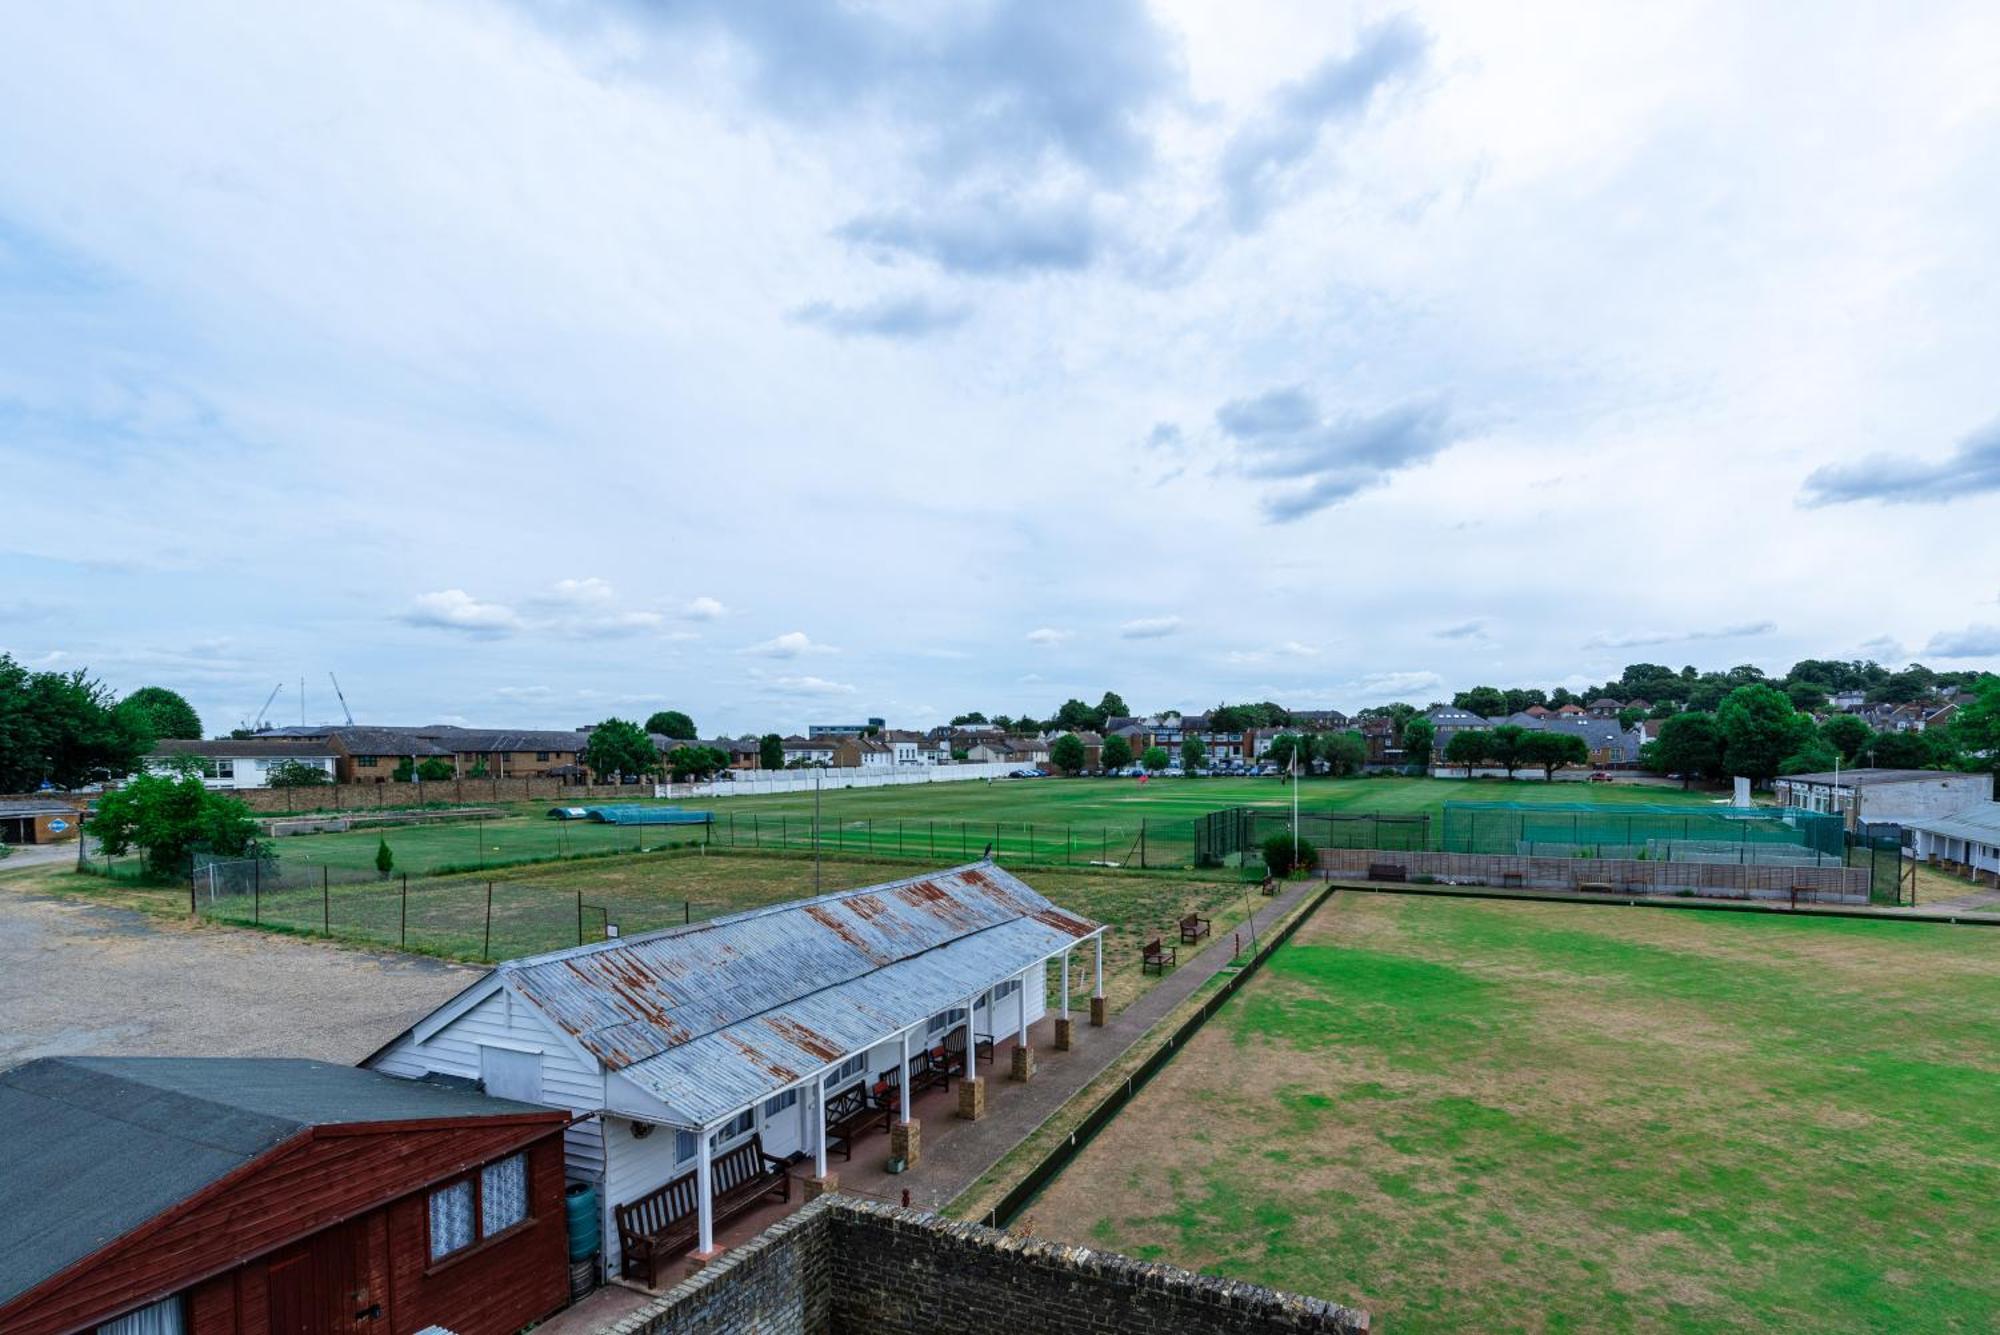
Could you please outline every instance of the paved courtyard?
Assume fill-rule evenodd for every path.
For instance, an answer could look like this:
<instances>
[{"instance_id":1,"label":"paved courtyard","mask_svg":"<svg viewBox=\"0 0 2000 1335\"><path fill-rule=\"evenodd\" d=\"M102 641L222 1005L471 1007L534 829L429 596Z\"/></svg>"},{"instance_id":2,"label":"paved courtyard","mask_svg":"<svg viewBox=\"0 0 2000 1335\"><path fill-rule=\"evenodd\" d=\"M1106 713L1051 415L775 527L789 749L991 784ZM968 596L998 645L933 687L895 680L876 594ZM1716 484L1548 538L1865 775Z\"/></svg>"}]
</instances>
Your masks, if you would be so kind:
<instances>
[{"instance_id":1,"label":"paved courtyard","mask_svg":"<svg viewBox=\"0 0 2000 1335\"><path fill-rule=\"evenodd\" d=\"M7 868L0 867L0 1067L53 1054L295 1056L350 1063L365 1056L478 976L478 969L415 957L369 953L270 934L184 926L139 912L43 895L8 884Z\"/></svg>"}]
</instances>

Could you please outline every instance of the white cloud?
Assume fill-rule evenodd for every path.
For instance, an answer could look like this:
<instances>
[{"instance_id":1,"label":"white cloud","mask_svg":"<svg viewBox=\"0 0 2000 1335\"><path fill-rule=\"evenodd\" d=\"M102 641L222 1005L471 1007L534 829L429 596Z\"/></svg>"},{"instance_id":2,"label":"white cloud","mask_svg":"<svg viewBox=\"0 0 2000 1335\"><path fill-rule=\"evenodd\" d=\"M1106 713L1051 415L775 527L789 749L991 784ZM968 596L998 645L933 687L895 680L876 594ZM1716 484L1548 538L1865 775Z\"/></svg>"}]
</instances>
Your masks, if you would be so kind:
<instances>
[{"instance_id":1,"label":"white cloud","mask_svg":"<svg viewBox=\"0 0 2000 1335\"><path fill-rule=\"evenodd\" d=\"M1754 637L1770 634L1776 630L1776 622L1761 620L1709 628L1680 631L1644 631L1621 634L1601 633L1589 637L1583 644L1584 649L1619 649L1714 640Z\"/></svg>"},{"instance_id":2,"label":"white cloud","mask_svg":"<svg viewBox=\"0 0 2000 1335\"><path fill-rule=\"evenodd\" d=\"M1041 627L1028 632L1025 637L1028 643L1041 647L1053 647L1073 638L1073 632L1066 630L1048 627Z\"/></svg>"},{"instance_id":3,"label":"white cloud","mask_svg":"<svg viewBox=\"0 0 2000 1335\"><path fill-rule=\"evenodd\" d=\"M612 586L601 577L569 578L558 581L551 589L545 600L560 606L581 606L600 605L612 601L614 594Z\"/></svg>"},{"instance_id":4,"label":"white cloud","mask_svg":"<svg viewBox=\"0 0 2000 1335\"><path fill-rule=\"evenodd\" d=\"M1408 697L1427 697L1443 688L1443 678L1434 671L1399 671L1368 674L1345 685L1342 693L1360 706L1383 703ZM1409 703L1426 704L1426 699L1411 699Z\"/></svg>"},{"instance_id":5,"label":"white cloud","mask_svg":"<svg viewBox=\"0 0 2000 1335\"><path fill-rule=\"evenodd\" d=\"M771 685L786 693L807 696L843 696L857 694L857 688L850 684L838 682L811 675L785 675L768 679Z\"/></svg>"},{"instance_id":6,"label":"white cloud","mask_svg":"<svg viewBox=\"0 0 2000 1335\"><path fill-rule=\"evenodd\" d=\"M522 620L512 608L500 603L480 601L462 589L450 588L418 596L402 617L405 622L416 626L445 629L483 637L511 634L521 628Z\"/></svg>"},{"instance_id":7,"label":"white cloud","mask_svg":"<svg viewBox=\"0 0 2000 1335\"><path fill-rule=\"evenodd\" d=\"M835 653L839 652L837 648L814 642L804 631L791 631L776 636L771 639L743 648L742 653L778 659L790 659L806 655Z\"/></svg>"},{"instance_id":8,"label":"white cloud","mask_svg":"<svg viewBox=\"0 0 2000 1335\"><path fill-rule=\"evenodd\" d=\"M1976 658L2000 658L2000 625L1979 623L1954 631L1942 631L1932 636L1924 650L1925 655L1955 659Z\"/></svg>"},{"instance_id":9,"label":"white cloud","mask_svg":"<svg viewBox=\"0 0 2000 1335\"><path fill-rule=\"evenodd\" d=\"M499 699L513 702L536 703L544 702L554 699L557 693L553 688L543 685L494 688L492 694Z\"/></svg>"},{"instance_id":10,"label":"white cloud","mask_svg":"<svg viewBox=\"0 0 2000 1335\"><path fill-rule=\"evenodd\" d=\"M1169 636L1177 632L1182 626L1182 620L1178 615L1131 619L1122 623L1119 628L1120 637L1128 639L1149 639Z\"/></svg>"},{"instance_id":11,"label":"white cloud","mask_svg":"<svg viewBox=\"0 0 2000 1335\"><path fill-rule=\"evenodd\" d=\"M726 614L726 608L719 600L708 596L698 596L687 603L681 614L688 620L710 621L719 619Z\"/></svg>"}]
</instances>

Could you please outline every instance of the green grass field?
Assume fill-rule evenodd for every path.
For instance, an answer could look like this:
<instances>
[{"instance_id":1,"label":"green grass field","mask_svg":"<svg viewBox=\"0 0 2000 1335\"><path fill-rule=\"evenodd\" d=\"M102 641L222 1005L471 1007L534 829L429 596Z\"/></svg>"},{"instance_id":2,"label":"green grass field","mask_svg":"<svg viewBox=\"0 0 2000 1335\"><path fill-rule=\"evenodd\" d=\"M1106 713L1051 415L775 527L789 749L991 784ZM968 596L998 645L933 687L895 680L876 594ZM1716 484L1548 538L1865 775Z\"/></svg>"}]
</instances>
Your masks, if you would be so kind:
<instances>
[{"instance_id":1,"label":"green grass field","mask_svg":"<svg viewBox=\"0 0 2000 1335\"><path fill-rule=\"evenodd\" d=\"M1360 1305L1383 1331L1871 1330L1984 1331L2000 1328L2000 1132L2000 940L1986 929L1341 893L1029 1209L1032 1231Z\"/></svg>"},{"instance_id":2,"label":"green grass field","mask_svg":"<svg viewBox=\"0 0 2000 1335\"><path fill-rule=\"evenodd\" d=\"M825 790L821 800L821 838L826 847L867 856L955 862L977 857L990 842L1003 860L1059 865L1090 864L1184 866L1192 863L1194 818L1232 805L1289 803L1290 787L1280 779L1039 780L928 784L889 788ZM504 819L287 837L274 842L283 862L303 867L372 868L379 838L389 841L398 869L416 875L442 868L494 867L573 854L654 847L694 837L686 828L613 826L549 820L540 804L515 804ZM1475 781L1390 778L1309 781L1300 787L1304 810L1434 816L1453 799L1618 803L1709 802L1712 796L1655 785ZM714 841L737 847L806 849L813 837L811 793L673 803L715 812Z\"/></svg>"}]
</instances>

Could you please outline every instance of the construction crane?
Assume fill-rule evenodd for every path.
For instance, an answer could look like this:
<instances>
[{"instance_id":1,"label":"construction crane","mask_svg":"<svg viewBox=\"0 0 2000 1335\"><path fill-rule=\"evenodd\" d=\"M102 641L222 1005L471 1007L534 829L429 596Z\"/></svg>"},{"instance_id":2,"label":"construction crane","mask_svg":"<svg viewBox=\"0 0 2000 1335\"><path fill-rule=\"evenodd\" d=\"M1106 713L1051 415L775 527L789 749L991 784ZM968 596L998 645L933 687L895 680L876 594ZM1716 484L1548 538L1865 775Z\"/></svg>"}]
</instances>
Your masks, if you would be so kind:
<instances>
[{"instance_id":1,"label":"construction crane","mask_svg":"<svg viewBox=\"0 0 2000 1335\"><path fill-rule=\"evenodd\" d=\"M355 722L338 682L337 678L333 672L329 670L329 676L344 714L348 726L353 727Z\"/></svg>"},{"instance_id":2,"label":"construction crane","mask_svg":"<svg viewBox=\"0 0 2000 1335\"><path fill-rule=\"evenodd\" d=\"M250 731L255 732L263 729L271 706L277 695L282 689L283 682L279 681L270 692L254 720L250 725Z\"/></svg>"}]
</instances>

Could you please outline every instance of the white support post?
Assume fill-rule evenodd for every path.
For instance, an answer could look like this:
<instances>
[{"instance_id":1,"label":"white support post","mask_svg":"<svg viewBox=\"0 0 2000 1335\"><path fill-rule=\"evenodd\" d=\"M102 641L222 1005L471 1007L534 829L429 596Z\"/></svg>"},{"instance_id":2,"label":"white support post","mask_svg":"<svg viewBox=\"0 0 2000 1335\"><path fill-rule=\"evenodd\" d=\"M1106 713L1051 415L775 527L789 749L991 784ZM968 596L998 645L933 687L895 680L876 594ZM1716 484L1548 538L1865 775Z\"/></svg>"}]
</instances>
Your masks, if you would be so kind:
<instances>
[{"instance_id":1,"label":"white support post","mask_svg":"<svg viewBox=\"0 0 2000 1335\"><path fill-rule=\"evenodd\" d=\"M698 1251L705 1256L714 1251L711 1149L709 1128L703 1127L699 1132L697 1169L698 1223Z\"/></svg>"},{"instance_id":2,"label":"white support post","mask_svg":"<svg viewBox=\"0 0 2000 1335\"><path fill-rule=\"evenodd\" d=\"M977 1076L976 1049L976 1036L974 1028L974 1017L978 996L968 996L966 1005L965 1034L965 1067L962 1078L969 1079ZM991 1014L989 993L989 1019Z\"/></svg>"},{"instance_id":3,"label":"white support post","mask_svg":"<svg viewBox=\"0 0 2000 1335\"><path fill-rule=\"evenodd\" d=\"M813 1134L815 1173L818 1178L825 1179L827 1172L826 1126L824 1113L826 1077L823 1072L815 1083Z\"/></svg>"},{"instance_id":4,"label":"white support post","mask_svg":"<svg viewBox=\"0 0 2000 1335\"><path fill-rule=\"evenodd\" d=\"M1099 998L1104 997L1103 982L1103 935L1100 930L1093 938L1095 949L1095 982L1093 996Z\"/></svg>"},{"instance_id":5,"label":"white support post","mask_svg":"<svg viewBox=\"0 0 2000 1335\"><path fill-rule=\"evenodd\" d=\"M1060 957L1062 976L1060 990L1060 1015L1065 1020L1069 1019L1070 1001L1070 951L1064 950Z\"/></svg>"},{"instance_id":6,"label":"white support post","mask_svg":"<svg viewBox=\"0 0 2000 1335\"><path fill-rule=\"evenodd\" d=\"M1018 1024L1017 1045L1024 1050L1028 1045L1028 1019L1027 1002L1028 990L1032 976L1044 967L1039 964L1024 972L1021 978L1021 985L1017 999L1017 1018Z\"/></svg>"},{"instance_id":7,"label":"white support post","mask_svg":"<svg viewBox=\"0 0 2000 1335\"><path fill-rule=\"evenodd\" d=\"M911 1115L910 1072L910 1030L905 1030L901 1037L899 1083L900 1120L907 1123Z\"/></svg>"}]
</instances>

